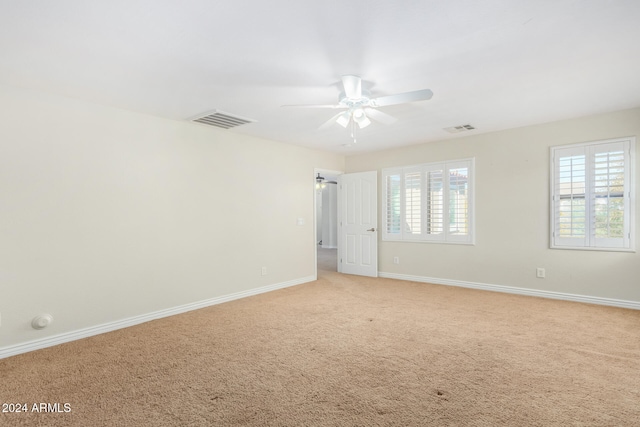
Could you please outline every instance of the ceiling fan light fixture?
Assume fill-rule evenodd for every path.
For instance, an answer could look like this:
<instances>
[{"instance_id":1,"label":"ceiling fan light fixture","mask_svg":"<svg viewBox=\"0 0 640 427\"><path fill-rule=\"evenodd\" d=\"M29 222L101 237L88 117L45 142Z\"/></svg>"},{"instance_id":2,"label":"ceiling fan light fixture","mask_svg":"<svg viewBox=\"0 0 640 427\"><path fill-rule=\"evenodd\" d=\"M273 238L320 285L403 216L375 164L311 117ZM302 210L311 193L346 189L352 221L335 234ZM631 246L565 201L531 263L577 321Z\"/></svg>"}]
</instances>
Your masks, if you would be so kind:
<instances>
[{"instance_id":1,"label":"ceiling fan light fixture","mask_svg":"<svg viewBox=\"0 0 640 427\"><path fill-rule=\"evenodd\" d=\"M316 188L317 190L321 190L325 188L326 186L325 178L320 176L320 173L318 173L316 179Z\"/></svg>"},{"instance_id":2,"label":"ceiling fan light fixture","mask_svg":"<svg viewBox=\"0 0 640 427\"><path fill-rule=\"evenodd\" d=\"M343 112L345 113L340 114L336 120L336 122L345 128L346 128L349 123L351 117L349 112L347 111Z\"/></svg>"},{"instance_id":3,"label":"ceiling fan light fixture","mask_svg":"<svg viewBox=\"0 0 640 427\"><path fill-rule=\"evenodd\" d=\"M371 121L365 116L363 119L357 122L360 129L364 128L370 125L371 123Z\"/></svg>"},{"instance_id":4,"label":"ceiling fan light fixture","mask_svg":"<svg viewBox=\"0 0 640 427\"><path fill-rule=\"evenodd\" d=\"M367 117L363 109L361 108L357 108L353 113L353 118L354 120L358 125L361 129L371 124L371 120Z\"/></svg>"}]
</instances>

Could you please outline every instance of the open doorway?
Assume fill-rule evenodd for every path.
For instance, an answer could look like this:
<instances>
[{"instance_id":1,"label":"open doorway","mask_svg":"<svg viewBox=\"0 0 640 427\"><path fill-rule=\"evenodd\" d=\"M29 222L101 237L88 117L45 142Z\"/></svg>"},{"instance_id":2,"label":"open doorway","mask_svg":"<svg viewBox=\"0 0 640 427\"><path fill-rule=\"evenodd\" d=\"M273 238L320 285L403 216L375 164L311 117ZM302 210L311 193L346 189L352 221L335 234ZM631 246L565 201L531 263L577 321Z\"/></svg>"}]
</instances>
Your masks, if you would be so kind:
<instances>
[{"instance_id":1,"label":"open doorway","mask_svg":"<svg viewBox=\"0 0 640 427\"><path fill-rule=\"evenodd\" d=\"M317 277L338 271L337 257L338 247L338 202L337 197L338 193L337 185L338 177L343 172L320 169L315 169L314 174L315 208L315 225L316 267Z\"/></svg>"}]
</instances>

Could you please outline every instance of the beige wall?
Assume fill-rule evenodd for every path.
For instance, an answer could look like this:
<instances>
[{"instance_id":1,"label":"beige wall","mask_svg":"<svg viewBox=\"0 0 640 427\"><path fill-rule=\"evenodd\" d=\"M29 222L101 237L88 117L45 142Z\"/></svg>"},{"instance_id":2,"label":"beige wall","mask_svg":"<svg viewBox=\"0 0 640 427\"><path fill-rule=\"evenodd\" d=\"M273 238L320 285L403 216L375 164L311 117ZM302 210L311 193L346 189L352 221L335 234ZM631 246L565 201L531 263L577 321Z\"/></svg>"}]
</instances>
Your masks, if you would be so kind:
<instances>
[{"instance_id":1,"label":"beige wall","mask_svg":"<svg viewBox=\"0 0 640 427\"><path fill-rule=\"evenodd\" d=\"M518 287L636 301L640 301L640 253L587 252L549 249L549 146L640 134L640 109L602 115L347 157L296 147L179 121L173 121L0 85L0 348L187 304L270 285L312 277L314 273L313 186L314 168L355 172L465 157L476 157L476 246L380 242L379 260L380 272ZM38 332L30 327L30 320L39 313L51 313L55 319L51 327ZM547 279L535 279L535 267L546 267ZM640 210L637 206L636 230L640 231ZM260 267L267 266L268 276L260 276ZM295 225L298 217L307 220L304 226ZM394 256L400 257L400 265L391 263Z\"/></svg>"},{"instance_id":2,"label":"beige wall","mask_svg":"<svg viewBox=\"0 0 640 427\"><path fill-rule=\"evenodd\" d=\"M270 285L314 276L314 168L343 170L344 157L240 135L236 133L179 121L173 121L19 89L0 86L0 295L0 348L172 307ZM50 328L37 332L30 327L31 318L40 313L51 313L55 319ZM306 225L296 225L297 218L305 218ZM261 276L261 266L267 266L268 275Z\"/></svg>"},{"instance_id":3,"label":"beige wall","mask_svg":"<svg viewBox=\"0 0 640 427\"><path fill-rule=\"evenodd\" d=\"M448 140L385 151L346 157L346 172L358 172L399 166L470 157L476 158L476 246L395 242L379 242L379 271L387 273L507 286L640 302L640 253L603 252L549 249L549 147L555 145L640 135L640 108L619 112ZM545 267L547 279L539 279L535 277L536 267ZM636 193L640 195L640 166L636 166ZM640 233L640 209L636 200L636 231ZM393 264L393 256L400 257L400 265ZM640 155L635 161L640 164Z\"/></svg>"}]
</instances>

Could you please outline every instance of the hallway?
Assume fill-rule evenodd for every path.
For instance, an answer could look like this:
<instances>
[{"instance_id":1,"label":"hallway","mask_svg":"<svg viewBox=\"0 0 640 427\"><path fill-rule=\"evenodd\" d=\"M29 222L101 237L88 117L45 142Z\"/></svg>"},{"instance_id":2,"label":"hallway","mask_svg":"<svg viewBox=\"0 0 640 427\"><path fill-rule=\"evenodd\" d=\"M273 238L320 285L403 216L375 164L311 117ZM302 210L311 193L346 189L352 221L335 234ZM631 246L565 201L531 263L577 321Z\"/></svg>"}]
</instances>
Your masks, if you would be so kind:
<instances>
[{"instance_id":1,"label":"hallway","mask_svg":"<svg viewBox=\"0 0 640 427\"><path fill-rule=\"evenodd\" d=\"M323 248L318 244L317 251L317 263L318 277L325 273L332 272L337 272L337 249L333 249Z\"/></svg>"}]
</instances>

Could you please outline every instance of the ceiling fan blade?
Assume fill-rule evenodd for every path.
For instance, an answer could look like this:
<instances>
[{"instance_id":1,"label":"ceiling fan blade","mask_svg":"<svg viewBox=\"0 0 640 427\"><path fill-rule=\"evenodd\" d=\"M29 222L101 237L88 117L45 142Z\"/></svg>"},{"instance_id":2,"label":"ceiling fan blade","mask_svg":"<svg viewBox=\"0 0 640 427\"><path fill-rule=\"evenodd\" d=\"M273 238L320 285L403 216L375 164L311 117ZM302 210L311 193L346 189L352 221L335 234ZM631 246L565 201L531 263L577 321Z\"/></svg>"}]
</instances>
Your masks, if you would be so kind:
<instances>
[{"instance_id":1,"label":"ceiling fan blade","mask_svg":"<svg viewBox=\"0 0 640 427\"><path fill-rule=\"evenodd\" d=\"M343 106L335 104L294 104L292 105L283 105L280 107L284 107L305 108L330 108L334 109L341 108L347 108Z\"/></svg>"},{"instance_id":2,"label":"ceiling fan blade","mask_svg":"<svg viewBox=\"0 0 640 427\"><path fill-rule=\"evenodd\" d=\"M371 108L366 108L365 111L368 116L372 119L383 124L388 125L395 123L397 120L396 118L388 114L378 110Z\"/></svg>"},{"instance_id":3,"label":"ceiling fan blade","mask_svg":"<svg viewBox=\"0 0 640 427\"><path fill-rule=\"evenodd\" d=\"M362 92L361 79L359 76L351 75L343 75L342 78L342 82L345 90L345 94L347 98L354 99L360 99L362 96Z\"/></svg>"},{"instance_id":4,"label":"ceiling fan blade","mask_svg":"<svg viewBox=\"0 0 640 427\"><path fill-rule=\"evenodd\" d=\"M429 100L433 96L433 92L428 89L424 89L415 91L380 97L370 100L369 105L375 107L380 107L400 104L413 102L418 101Z\"/></svg>"}]
</instances>

